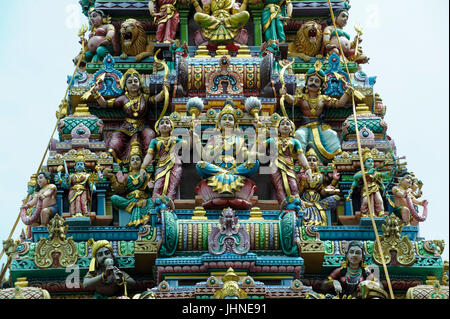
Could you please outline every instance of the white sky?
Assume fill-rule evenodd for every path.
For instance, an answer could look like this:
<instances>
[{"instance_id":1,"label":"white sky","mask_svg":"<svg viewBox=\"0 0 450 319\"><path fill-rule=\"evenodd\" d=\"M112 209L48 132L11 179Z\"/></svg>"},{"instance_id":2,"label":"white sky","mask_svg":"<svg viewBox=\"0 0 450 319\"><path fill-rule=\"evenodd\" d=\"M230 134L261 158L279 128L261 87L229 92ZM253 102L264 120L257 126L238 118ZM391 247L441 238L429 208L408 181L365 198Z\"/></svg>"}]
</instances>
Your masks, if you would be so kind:
<instances>
[{"instance_id":1,"label":"white sky","mask_svg":"<svg viewBox=\"0 0 450 319\"><path fill-rule=\"evenodd\" d=\"M370 76L377 76L376 91L380 94L387 109L385 120L388 125L388 133L396 142L398 154L406 156L409 170L414 172L423 182L424 198L429 200L429 211L428 220L420 225L420 235L428 239L444 239L447 244L442 258L448 261L449 214L448 201L448 144L448 60L448 0L413 1L401 0L351 0L350 20L346 29L353 37L355 33L353 26L358 23L364 27L363 44L364 53L372 59L362 69ZM26 188L30 175L36 172L56 121L55 113L67 87L66 76L73 73L72 59L79 51L77 32L81 22L87 24L85 17L81 14L77 0L23 0L2 5L0 16L0 85L3 139L0 160L0 215L0 240L6 239L18 215L21 201L26 195ZM13 238L18 238L23 225L20 221Z\"/></svg>"}]
</instances>

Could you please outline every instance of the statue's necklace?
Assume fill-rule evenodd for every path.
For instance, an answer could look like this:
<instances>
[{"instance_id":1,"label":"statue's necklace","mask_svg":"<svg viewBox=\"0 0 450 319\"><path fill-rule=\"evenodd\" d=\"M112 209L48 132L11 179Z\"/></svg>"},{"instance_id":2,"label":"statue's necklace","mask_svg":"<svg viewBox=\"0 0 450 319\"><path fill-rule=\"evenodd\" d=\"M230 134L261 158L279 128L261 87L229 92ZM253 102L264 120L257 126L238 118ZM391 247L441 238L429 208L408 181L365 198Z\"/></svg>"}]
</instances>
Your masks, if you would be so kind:
<instances>
[{"instance_id":1,"label":"statue's necklace","mask_svg":"<svg viewBox=\"0 0 450 319\"><path fill-rule=\"evenodd\" d=\"M289 147L290 143L291 137L279 137L279 141L280 141L279 143L281 147L282 152L285 153L287 148Z\"/></svg>"},{"instance_id":2,"label":"statue's necklace","mask_svg":"<svg viewBox=\"0 0 450 319\"><path fill-rule=\"evenodd\" d=\"M313 98L308 95L308 102L310 109L311 114L315 114L317 110L319 102L320 102L320 94L315 98Z\"/></svg>"},{"instance_id":3,"label":"statue's necklace","mask_svg":"<svg viewBox=\"0 0 450 319\"><path fill-rule=\"evenodd\" d=\"M132 184L135 186L139 184L139 179L140 175L137 175L137 177L134 177L132 174L132 172L130 172L129 176L132 180Z\"/></svg>"},{"instance_id":4,"label":"statue's necklace","mask_svg":"<svg viewBox=\"0 0 450 319\"><path fill-rule=\"evenodd\" d=\"M169 151L171 147L171 140L170 136L166 137L161 136L157 138L162 142L162 145L165 153L169 152Z\"/></svg>"},{"instance_id":5,"label":"statue's necklace","mask_svg":"<svg viewBox=\"0 0 450 319\"><path fill-rule=\"evenodd\" d=\"M136 97L129 97L131 96L127 93L125 93L126 97L130 100L129 101L127 104L129 108L133 111L133 115L134 117L138 117L138 112L140 108L140 102L142 94L140 94Z\"/></svg>"}]
</instances>

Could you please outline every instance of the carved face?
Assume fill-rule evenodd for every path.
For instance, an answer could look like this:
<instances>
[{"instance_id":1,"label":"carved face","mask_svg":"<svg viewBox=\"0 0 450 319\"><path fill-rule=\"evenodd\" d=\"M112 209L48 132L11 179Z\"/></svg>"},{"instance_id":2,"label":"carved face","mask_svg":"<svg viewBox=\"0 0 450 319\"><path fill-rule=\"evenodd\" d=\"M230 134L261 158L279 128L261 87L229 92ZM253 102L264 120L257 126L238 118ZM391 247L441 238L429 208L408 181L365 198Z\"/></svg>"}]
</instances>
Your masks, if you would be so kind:
<instances>
[{"instance_id":1,"label":"carved face","mask_svg":"<svg viewBox=\"0 0 450 319\"><path fill-rule=\"evenodd\" d=\"M316 168L318 165L318 161L317 157L313 156L307 156L307 161L310 167L312 168Z\"/></svg>"},{"instance_id":2,"label":"carved face","mask_svg":"<svg viewBox=\"0 0 450 319\"><path fill-rule=\"evenodd\" d=\"M341 11L339 15L336 18L336 24L341 28L345 27L347 23L349 16L348 12L346 11Z\"/></svg>"},{"instance_id":3,"label":"carved face","mask_svg":"<svg viewBox=\"0 0 450 319\"><path fill-rule=\"evenodd\" d=\"M130 159L130 165L132 169L139 169L141 165L142 161L141 157L138 155L132 155Z\"/></svg>"},{"instance_id":4,"label":"carved face","mask_svg":"<svg viewBox=\"0 0 450 319\"><path fill-rule=\"evenodd\" d=\"M372 169L374 166L374 161L373 159L369 157L369 159L368 157L364 163L365 168L368 169Z\"/></svg>"},{"instance_id":5,"label":"carved face","mask_svg":"<svg viewBox=\"0 0 450 319\"><path fill-rule=\"evenodd\" d=\"M169 118L163 118L159 121L158 128L161 133L165 133L169 134L171 132L172 128L172 124Z\"/></svg>"},{"instance_id":6,"label":"carved face","mask_svg":"<svg viewBox=\"0 0 450 319\"><path fill-rule=\"evenodd\" d=\"M141 87L139 78L135 75L130 75L127 79L125 84L127 91L131 93L135 93L139 91L140 87Z\"/></svg>"},{"instance_id":7,"label":"carved face","mask_svg":"<svg viewBox=\"0 0 450 319\"><path fill-rule=\"evenodd\" d=\"M286 135L290 135L290 134L293 130L293 129L289 120L283 119L282 119L279 124L278 129L281 134Z\"/></svg>"},{"instance_id":8,"label":"carved face","mask_svg":"<svg viewBox=\"0 0 450 319\"><path fill-rule=\"evenodd\" d=\"M234 128L235 120L233 115L231 114L225 114L221 117L220 122L220 127L223 129L232 129Z\"/></svg>"},{"instance_id":9,"label":"carved face","mask_svg":"<svg viewBox=\"0 0 450 319\"><path fill-rule=\"evenodd\" d=\"M359 265L363 258L363 255L362 250L360 247L356 246L351 246L348 251L346 256L348 260L351 265Z\"/></svg>"},{"instance_id":10,"label":"carved face","mask_svg":"<svg viewBox=\"0 0 450 319\"><path fill-rule=\"evenodd\" d=\"M89 14L89 21L92 27L97 27L102 25L102 15L99 13L95 11L94 11Z\"/></svg>"},{"instance_id":11,"label":"carved face","mask_svg":"<svg viewBox=\"0 0 450 319\"><path fill-rule=\"evenodd\" d=\"M401 185L405 187L406 188L411 187L413 185L413 181L411 176L409 175L405 175L400 181Z\"/></svg>"},{"instance_id":12,"label":"carved face","mask_svg":"<svg viewBox=\"0 0 450 319\"><path fill-rule=\"evenodd\" d=\"M46 178L44 174L43 175L42 173L38 175L37 179L38 185L39 185L41 189L42 188L48 184L49 182L47 178Z\"/></svg>"},{"instance_id":13,"label":"carved face","mask_svg":"<svg viewBox=\"0 0 450 319\"><path fill-rule=\"evenodd\" d=\"M322 81L319 77L315 75L312 75L308 77L307 82L306 84L309 91L314 92L318 92L322 85Z\"/></svg>"},{"instance_id":14,"label":"carved face","mask_svg":"<svg viewBox=\"0 0 450 319\"><path fill-rule=\"evenodd\" d=\"M75 171L77 172L81 172L85 170L85 166L84 162L80 161L79 161L75 163Z\"/></svg>"},{"instance_id":15,"label":"carved face","mask_svg":"<svg viewBox=\"0 0 450 319\"><path fill-rule=\"evenodd\" d=\"M138 20L132 19L127 19L126 21L122 23L120 32L123 40L123 44L126 46L130 46L137 36L137 24L139 24Z\"/></svg>"},{"instance_id":16,"label":"carved face","mask_svg":"<svg viewBox=\"0 0 450 319\"><path fill-rule=\"evenodd\" d=\"M97 250L95 258L96 258L97 265L101 267L104 267L104 263L106 259L113 259L113 255L111 251L106 247L102 247Z\"/></svg>"}]
</instances>

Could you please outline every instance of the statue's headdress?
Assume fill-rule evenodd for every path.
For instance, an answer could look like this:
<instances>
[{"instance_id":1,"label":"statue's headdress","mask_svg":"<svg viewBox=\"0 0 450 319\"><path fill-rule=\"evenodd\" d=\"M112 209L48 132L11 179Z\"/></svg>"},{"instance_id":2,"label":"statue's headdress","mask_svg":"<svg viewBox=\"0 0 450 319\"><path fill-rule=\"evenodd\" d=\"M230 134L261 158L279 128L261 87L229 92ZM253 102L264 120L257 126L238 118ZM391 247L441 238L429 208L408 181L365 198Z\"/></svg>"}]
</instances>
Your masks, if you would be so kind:
<instances>
[{"instance_id":1,"label":"statue's headdress","mask_svg":"<svg viewBox=\"0 0 450 319\"><path fill-rule=\"evenodd\" d=\"M83 162L84 164L85 160L85 156L82 152L78 152L76 156L75 162Z\"/></svg>"},{"instance_id":2,"label":"statue's headdress","mask_svg":"<svg viewBox=\"0 0 450 319\"><path fill-rule=\"evenodd\" d=\"M94 240L95 239L91 238L87 241L87 245L92 247L92 254L91 252L92 257L89 268L89 272L96 272L96 254L98 250L99 249L104 247L108 248L113 253L113 249L111 244L109 241L105 240L94 241Z\"/></svg>"},{"instance_id":3,"label":"statue's headdress","mask_svg":"<svg viewBox=\"0 0 450 319\"><path fill-rule=\"evenodd\" d=\"M371 151L369 148L364 148L362 151L362 155L363 163L369 158L370 158L374 159L373 158Z\"/></svg>"},{"instance_id":4,"label":"statue's headdress","mask_svg":"<svg viewBox=\"0 0 450 319\"><path fill-rule=\"evenodd\" d=\"M135 155L139 155L142 159L142 156L141 147L139 141L135 140L131 143L131 144L129 156L129 159L131 159L131 157Z\"/></svg>"},{"instance_id":5,"label":"statue's headdress","mask_svg":"<svg viewBox=\"0 0 450 319\"><path fill-rule=\"evenodd\" d=\"M309 69L307 72L306 76L306 80L311 76L315 75L315 76L319 77L322 81L323 82L325 82L325 72L321 69L322 67L322 63L318 58L314 65L314 67Z\"/></svg>"},{"instance_id":6,"label":"statue's headdress","mask_svg":"<svg viewBox=\"0 0 450 319\"><path fill-rule=\"evenodd\" d=\"M220 112L217 118L216 125L216 129L217 127L218 129L221 118L226 114L230 114L234 117L235 121L235 129L237 125L237 123L236 119L237 119L236 111L234 107L234 104L231 98L227 98L227 100L225 101L223 109Z\"/></svg>"}]
</instances>

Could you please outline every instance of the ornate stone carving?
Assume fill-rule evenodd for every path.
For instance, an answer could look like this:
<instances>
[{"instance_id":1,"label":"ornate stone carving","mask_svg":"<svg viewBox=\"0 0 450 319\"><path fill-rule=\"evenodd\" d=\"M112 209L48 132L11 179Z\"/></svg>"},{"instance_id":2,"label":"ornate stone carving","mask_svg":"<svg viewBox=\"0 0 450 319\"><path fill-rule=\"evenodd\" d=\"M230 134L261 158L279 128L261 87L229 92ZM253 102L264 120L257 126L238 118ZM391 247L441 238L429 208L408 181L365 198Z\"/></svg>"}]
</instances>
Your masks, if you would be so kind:
<instances>
[{"instance_id":1,"label":"ornate stone carving","mask_svg":"<svg viewBox=\"0 0 450 319\"><path fill-rule=\"evenodd\" d=\"M227 252L239 254L239 255L246 254L250 248L250 237L246 229L238 226L238 219L235 215L235 211L230 208L226 208L222 211L222 215L219 220L220 225L213 228L208 238L208 243L209 253L216 255L220 255Z\"/></svg>"},{"instance_id":2,"label":"ornate stone carving","mask_svg":"<svg viewBox=\"0 0 450 319\"><path fill-rule=\"evenodd\" d=\"M49 234L49 240L43 238L37 243L34 259L36 266L40 268L51 268L67 267L76 263L78 258L78 251L73 238L66 239L68 227L65 222L65 220L58 215L56 215L50 222L48 228Z\"/></svg>"},{"instance_id":3,"label":"ornate stone carving","mask_svg":"<svg viewBox=\"0 0 450 319\"><path fill-rule=\"evenodd\" d=\"M409 238L406 236L401 237L402 227L400 219L393 215L386 217L385 224L381 226L384 236L380 236L381 246L386 264L392 263L391 251L396 251L396 262L403 266L409 266L415 263L416 258L413 246ZM382 264L381 256L378 245L374 245L373 260L378 264Z\"/></svg>"},{"instance_id":4,"label":"ornate stone carving","mask_svg":"<svg viewBox=\"0 0 450 319\"><path fill-rule=\"evenodd\" d=\"M225 274L222 279L223 283L223 287L214 293L214 299L228 299L233 298L244 299L248 298L247 294L244 290L239 287L239 276L235 274L233 269L230 267Z\"/></svg>"}]
</instances>

